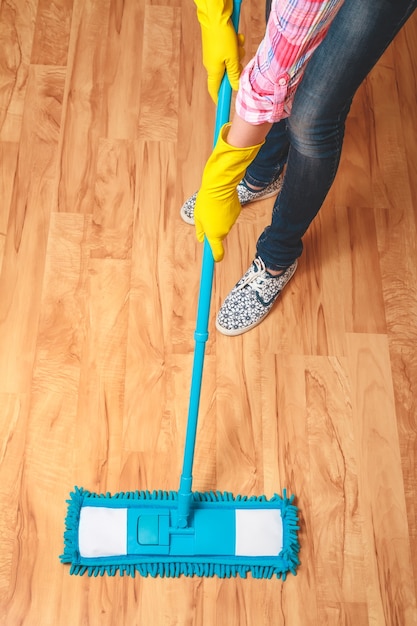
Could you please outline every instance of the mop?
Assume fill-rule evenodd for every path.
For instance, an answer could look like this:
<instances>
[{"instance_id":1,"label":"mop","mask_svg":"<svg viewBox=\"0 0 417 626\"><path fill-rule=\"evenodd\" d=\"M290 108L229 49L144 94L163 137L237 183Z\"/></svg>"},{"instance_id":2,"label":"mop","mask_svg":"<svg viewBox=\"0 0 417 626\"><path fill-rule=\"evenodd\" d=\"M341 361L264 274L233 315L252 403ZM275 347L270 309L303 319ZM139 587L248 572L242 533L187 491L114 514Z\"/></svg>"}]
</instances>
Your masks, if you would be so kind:
<instances>
[{"instance_id":1,"label":"mop","mask_svg":"<svg viewBox=\"0 0 417 626\"><path fill-rule=\"evenodd\" d=\"M215 263L207 239L204 243L195 335L195 346L182 472L178 491L139 491L98 494L76 487L70 495L65 523L64 551L60 558L62 563L70 565L70 574L94 576L115 575L176 577L189 576L246 577L249 572L253 578L286 578L289 572L295 575L299 563L298 510L293 502L294 496L287 497L286 490L268 499L264 496L235 496L228 492L213 491L204 493L192 491L192 474L205 348L208 337L209 314ZM225 74L219 91L214 138L215 143L221 126L229 120L232 88ZM241 0L236 0L232 19L237 31Z\"/></svg>"}]
</instances>

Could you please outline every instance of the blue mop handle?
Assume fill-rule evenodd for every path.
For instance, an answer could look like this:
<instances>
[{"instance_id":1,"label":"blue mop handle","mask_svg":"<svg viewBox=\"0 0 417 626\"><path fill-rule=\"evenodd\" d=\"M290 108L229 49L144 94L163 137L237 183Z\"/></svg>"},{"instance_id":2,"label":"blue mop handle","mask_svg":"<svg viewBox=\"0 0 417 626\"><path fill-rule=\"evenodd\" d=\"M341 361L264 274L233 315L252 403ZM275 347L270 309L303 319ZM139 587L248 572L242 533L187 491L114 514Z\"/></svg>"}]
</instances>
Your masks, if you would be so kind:
<instances>
[{"instance_id":1,"label":"blue mop handle","mask_svg":"<svg viewBox=\"0 0 417 626\"><path fill-rule=\"evenodd\" d=\"M177 525L181 528L187 527L191 504L192 496L191 488L192 484L192 471L194 456L201 388L205 351L205 345L209 335L208 331L210 307L214 272L214 261L211 249L206 238L204 243L196 326L194 337L195 341L195 346L187 426L182 473L178 495L178 516ZM222 80L219 91L215 125L214 140L215 145L222 126L229 121L232 93L232 89L226 73ZM240 16L241 0L234 0L234 7L232 17L233 24L237 32Z\"/></svg>"}]
</instances>

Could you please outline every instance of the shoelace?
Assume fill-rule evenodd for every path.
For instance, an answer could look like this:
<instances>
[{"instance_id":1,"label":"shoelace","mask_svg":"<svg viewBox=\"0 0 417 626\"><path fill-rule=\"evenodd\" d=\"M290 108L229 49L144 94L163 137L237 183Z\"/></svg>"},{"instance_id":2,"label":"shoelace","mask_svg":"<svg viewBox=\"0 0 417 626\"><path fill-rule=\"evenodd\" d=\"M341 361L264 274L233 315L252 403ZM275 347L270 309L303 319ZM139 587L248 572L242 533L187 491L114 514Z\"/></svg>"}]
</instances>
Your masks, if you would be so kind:
<instances>
[{"instance_id":1,"label":"shoelace","mask_svg":"<svg viewBox=\"0 0 417 626\"><path fill-rule=\"evenodd\" d=\"M247 276L237 288L237 290L242 290L246 286L248 286L256 292L261 293L262 287L266 277L266 267L264 263L260 257L254 258L253 264Z\"/></svg>"}]
</instances>

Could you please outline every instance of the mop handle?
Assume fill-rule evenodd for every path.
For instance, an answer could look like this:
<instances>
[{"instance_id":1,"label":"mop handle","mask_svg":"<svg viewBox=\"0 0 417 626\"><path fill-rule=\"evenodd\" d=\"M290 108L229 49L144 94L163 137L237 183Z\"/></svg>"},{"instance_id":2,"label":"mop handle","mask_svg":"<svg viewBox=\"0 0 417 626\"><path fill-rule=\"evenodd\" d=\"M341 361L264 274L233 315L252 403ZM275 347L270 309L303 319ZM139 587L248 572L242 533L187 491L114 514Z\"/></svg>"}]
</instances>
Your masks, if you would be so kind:
<instances>
[{"instance_id":1,"label":"mop handle","mask_svg":"<svg viewBox=\"0 0 417 626\"><path fill-rule=\"evenodd\" d=\"M192 497L191 487L192 483L192 474L200 399L205 350L205 345L209 335L208 331L210 307L214 273L214 261L210 245L205 237L204 243L196 326L194 337L195 345L188 416L182 473L178 495L178 516L177 525L181 528L187 527ZM232 91L226 72L220 86L218 97L213 145L215 146L221 127L229 121ZM241 0L234 0L232 19L233 24L237 33L240 14Z\"/></svg>"}]
</instances>

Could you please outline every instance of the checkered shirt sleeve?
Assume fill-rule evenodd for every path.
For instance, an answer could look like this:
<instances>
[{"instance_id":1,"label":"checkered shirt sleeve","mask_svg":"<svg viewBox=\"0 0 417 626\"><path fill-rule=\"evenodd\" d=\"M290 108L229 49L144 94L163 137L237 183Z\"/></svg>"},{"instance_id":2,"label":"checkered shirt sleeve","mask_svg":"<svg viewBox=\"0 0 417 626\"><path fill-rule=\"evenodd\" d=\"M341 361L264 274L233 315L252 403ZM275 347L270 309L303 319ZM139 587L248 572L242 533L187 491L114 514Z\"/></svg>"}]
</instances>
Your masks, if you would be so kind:
<instances>
[{"instance_id":1,"label":"checkered shirt sleeve","mask_svg":"<svg viewBox=\"0 0 417 626\"><path fill-rule=\"evenodd\" d=\"M293 99L298 85L301 80L308 60L326 35L331 23L343 3L343 0L273 0L272 7L264 38L255 55L242 72L239 89L236 99L236 113L249 123L258 124L265 122L276 122L290 114Z\"/></svg>"}]
</instances>

